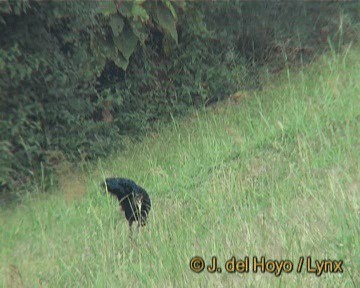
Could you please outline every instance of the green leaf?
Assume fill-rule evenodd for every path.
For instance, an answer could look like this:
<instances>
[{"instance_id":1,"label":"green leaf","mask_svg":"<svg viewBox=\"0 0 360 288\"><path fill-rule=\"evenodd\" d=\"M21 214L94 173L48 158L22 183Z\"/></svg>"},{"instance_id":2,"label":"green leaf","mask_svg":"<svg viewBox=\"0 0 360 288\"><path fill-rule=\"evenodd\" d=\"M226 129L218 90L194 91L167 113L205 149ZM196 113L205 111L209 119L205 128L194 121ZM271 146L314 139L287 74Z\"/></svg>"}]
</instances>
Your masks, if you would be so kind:
<instances>
[{"instance_id":1,"label":"green leaf","mask_svg":"<svg viewBox=\"0 0 360 288\"><path fill-rule=\"evenodd\" d=\"M159 25L167 32L169 32L173 39L175 40L176 44L178 44L178 36L175 23L175 20L171 12L162 5L158 5L156 9L156 12Z\"/></svg>"},{"instance_id":2,"label":"green leaf","mask_svg":"<svg viewBox=\"0 0 360 288\"><path fill-rule=\"evenodd\" d=\"M176 6L181 9L184 10L185 10L186 6L186 4L185 0L175 0L177 1L173 1L174 6Z\"/></svg>"},{"instance_id":3,"label":"green leaf","mask_svg":"<svg viewBox=\"0 0 360 288\"><path fill-rule=\"evenodd\" d=\"M73 62L78 66L80 66L85 63L86 63L87 59L87 54L85 49L77 49L72 57Z\"/></svg>"},{"instance_id":4,"label":"green leaf","mask_svg":"<svg viewBox=\"0 0 360 288\"><path fill-rule=\"evenodd\" d=\"M115 65L124 70L126 70L129 63L128 59L124 59L126 58L124 57L120 54L118 54L118 56L116 58L112 59L114 61Z\"/></svg>"},{"instance_id":5,"label":"green leaf","mask_svg":"<svg viewBox=\"0 0 360 288\"><path fill-rule=\"evenodd\" d=\"M162 0L162 1L167 8L168 8L175 19L177 19L177 15L174 8L172 4L169 0Z\"/></svg>"},{"instance_id":6,"label":"green leaf","mask_svg":"<svg viewBox=\"0 0 360 288\"><path fill-rule=\"evenodd\" d=\"M114 2L115 1L98 1L98 6L97 10L100 14L101 13L106 16L113 14L117 12L117 8Z\"/></svg>"},{"instance_id":7,"label":"green leaf","mask_svg":"<svg viewBox=\"0 0 360 288\"><path fill-rule=\"evenodd\" d=\"M9 14L11 13L11 7L8 1L1 1L0 4L0 13L4 13Z\"/></svg>"},{"instance_id":8,"label":"green leaf","mask_svg":"<svg viewBox=\"0 0 360 288\"><path fill-rule=\"evenodd\" d=\"M120 35L116 37L113 37L114 44L115 44L118 50L119 50L126 60L128 60L134 51L138 41L138 39L131 29L130 27L126 27Z\"/></svg>"},{"instance_id":9,"label":"green leaf","mask_svg":"<svg viewBox=\"0 0 360 288\"><path fill-rule=\"evenodd\" d=\"M18 16L21 14L21 9L20 4L19 2L15 2L13 9L14 14Z\"/></svg>"},{"instance_id":10,"label":"green leaf","mask_svg":"<svg viewBox=\"0 0 360 288\"><path fill-rule=\"evenodd\" d=\"M132 17L132 2L130 1L119 1L118 6L117 8L119 13L126 18L128 18Z\"/></svg>"},{"instance_id":11,"label":"green leaf","mask_svg":"<svg viewBox=\"0 0 360 288\"><path fill-rule=\"evenodd\" d=\"M147 21L149 18L149 16L147 12L141 5L141 2L140 4L135 1L132 8L131 12L134 19L140 18L143 21Z\"/></svg>"},{"instance_id":12,"label":"green leaf","mask_svg":"<svg viewBox=\"0 0 360 288\"><path fill-rule=\"evenodd\" d=\"M123 19L120 15L116 14L112 14L110 19L109 24L112 29L113 35L115 36L119 36L122 31L124 27L124 23Z\"/></svg>"},{"instance_id":13,"label":"green leaf","mask_svg":"<svg viewBox=\"0 0 360 288\"><path fill-rule=\"evenodd\" d=\"M144 45L145 41L146 40L148 36L148 32L146 29L145 25L144 25L139 21L130 20L129 23L133 32L136 36L142 45Z\"/></svg>"}]
</instances>

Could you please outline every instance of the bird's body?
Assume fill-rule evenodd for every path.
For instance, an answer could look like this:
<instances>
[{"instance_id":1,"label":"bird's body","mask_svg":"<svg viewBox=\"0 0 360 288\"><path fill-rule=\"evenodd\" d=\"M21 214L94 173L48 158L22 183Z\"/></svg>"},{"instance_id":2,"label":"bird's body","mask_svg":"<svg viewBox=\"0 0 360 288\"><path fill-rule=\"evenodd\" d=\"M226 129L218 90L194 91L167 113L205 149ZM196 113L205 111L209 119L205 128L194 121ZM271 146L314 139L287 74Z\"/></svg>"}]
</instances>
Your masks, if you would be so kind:
<instances>
[{"instance_id":1,"label":"bird's body","mask_svg":"<svg viewBox=\"0 0 360 288\"><path fill-rule=\"evenodd\" d=\"M129 179L121 178L107 178L105 181L107 191L116 196L122 208L125 213L125 217L129 222L130 228L135 220L138 222L138 226L145 226L148 214L151 208L151 202L148 194L145 189L144 189L138 185L133 181Z\"/></svg>"}]
</instances>

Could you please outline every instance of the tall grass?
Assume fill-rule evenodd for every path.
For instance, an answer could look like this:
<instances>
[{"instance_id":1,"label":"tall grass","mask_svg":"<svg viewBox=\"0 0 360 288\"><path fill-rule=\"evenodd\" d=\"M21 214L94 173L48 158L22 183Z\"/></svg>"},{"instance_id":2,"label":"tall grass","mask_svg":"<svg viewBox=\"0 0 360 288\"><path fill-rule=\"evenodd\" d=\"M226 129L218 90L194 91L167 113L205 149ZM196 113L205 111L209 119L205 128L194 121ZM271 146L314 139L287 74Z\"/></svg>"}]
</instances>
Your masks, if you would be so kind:
<instances>
[{"instance_id":1,"label":"tall grass","mask_svg":"<svg viewBox=\"0 0 360 288\"><path fill-rule=\"evenodd\" d=\"M360 287L359 202L360 180L359 174L360 64L360 48L351 48L338 56L330 54L302 71L286 73L262 92L240 94L239 102L229 101L203 111L196 111L188 118L174 121L156 134L151 135L141 143L132 143L124 154L113 155L95 167L89 167L83 181L73 176L63 179L63 191L47 197L29 197L14 209L1 211L1 282L4 287L222 287L234 286L259 287ZM115 199L105 195L99 186L104 177L113 175L132 178L148 190L153 204L148 225L139 234L134 241L130 241L127 222L123 216L119 215ZM279 260L289 259L295 264L292 273L283 273L278 277L271 273L252 272L246 273L227 273L223 264L233 256L242 260L245 256ZM319 277L306 272L306 264L300 274L295 271L301 256L321 260L343 260L343 273L324 273ZM203 257L207 265L216 256L223 273L193 273L189 266L190 259L197 255Z\"/></svg>"}]
</instances>

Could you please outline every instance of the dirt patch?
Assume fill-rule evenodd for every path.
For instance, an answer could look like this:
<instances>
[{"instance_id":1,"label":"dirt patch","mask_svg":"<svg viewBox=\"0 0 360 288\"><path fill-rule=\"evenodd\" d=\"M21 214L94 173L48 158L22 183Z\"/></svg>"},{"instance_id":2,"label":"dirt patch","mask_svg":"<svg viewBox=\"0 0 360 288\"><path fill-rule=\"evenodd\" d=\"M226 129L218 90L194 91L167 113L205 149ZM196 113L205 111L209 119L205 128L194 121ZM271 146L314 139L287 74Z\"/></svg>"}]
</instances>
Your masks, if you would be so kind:
<instances>
[{"instance_id":1,"label":"dirt patch","mask_svg":"<svg viewBox=\"0 0 360 288\"><path fill-rule=\"evenodd\" d=\"M21 274L20 270L16 265L10 264L5 270L4 272L5 276L5 287L21 288L26 286L24 286L23 278Z\"/></svg>"},{"instance_id":2,"label":"dirt patch","mask_svg":"<svg viewBox=\"0 0 360 288\"><path fill-rule=\"evenodd\" d=\"M62 194L64 195L64 199L67 201L73 201L80 198L81 197L86 194L86 185L85 176L80 174L76 174L66 173L67 174L63 174L59 175L59 182Z\"/></svg>"}]
</instances>

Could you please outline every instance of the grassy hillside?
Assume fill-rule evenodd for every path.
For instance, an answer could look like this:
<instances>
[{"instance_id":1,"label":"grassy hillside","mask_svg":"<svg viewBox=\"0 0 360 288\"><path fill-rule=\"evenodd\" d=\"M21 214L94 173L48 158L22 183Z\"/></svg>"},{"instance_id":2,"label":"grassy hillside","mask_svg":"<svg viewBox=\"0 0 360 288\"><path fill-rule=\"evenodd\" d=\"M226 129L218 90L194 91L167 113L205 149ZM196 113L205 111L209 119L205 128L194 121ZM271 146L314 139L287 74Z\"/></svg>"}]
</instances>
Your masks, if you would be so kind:
<instances>
[{"instance_id":1,"label":"grassy hillside","mask_svg":"<svg viewBox=\"0 0 360 288\"><path fill-rule=\"evenodd\" d=\"M360 181L359 157L360 83L360 48L348 48L339 57L330 54L302 71L285 73L259 93L237 93L231 100L181 120L174 119L173 123L140 143L132 143L124 154L115 155L91 168L83 175L71 175L64 177L62 191L46 197L31 196L14 209L1 211L0 266L0 283L5 287L229 287L360 287L359 201ZM140 233L134 242L129 241L128 225L123 215L119 215L116 200L104 195L99 183L104 176L121 176L131 178L147 189L152 199L153 204L148 225ZM294 265L292 273L283 272L279 278L271 273L252 273L254 256L275 260L291 260ZM324 273L319 277L306 272L306 259L312 257L312 269L316 260L343 260L343 273ZM209 265L213 256L217 256L222 273L195 273L190 270L190 258L200 255ZM233 256L239 259L250 258L250 273L227 273L224 268L225 262ZM301 273L296 272L300 256L306 257Z\"/></svg>"}]
</instances>

